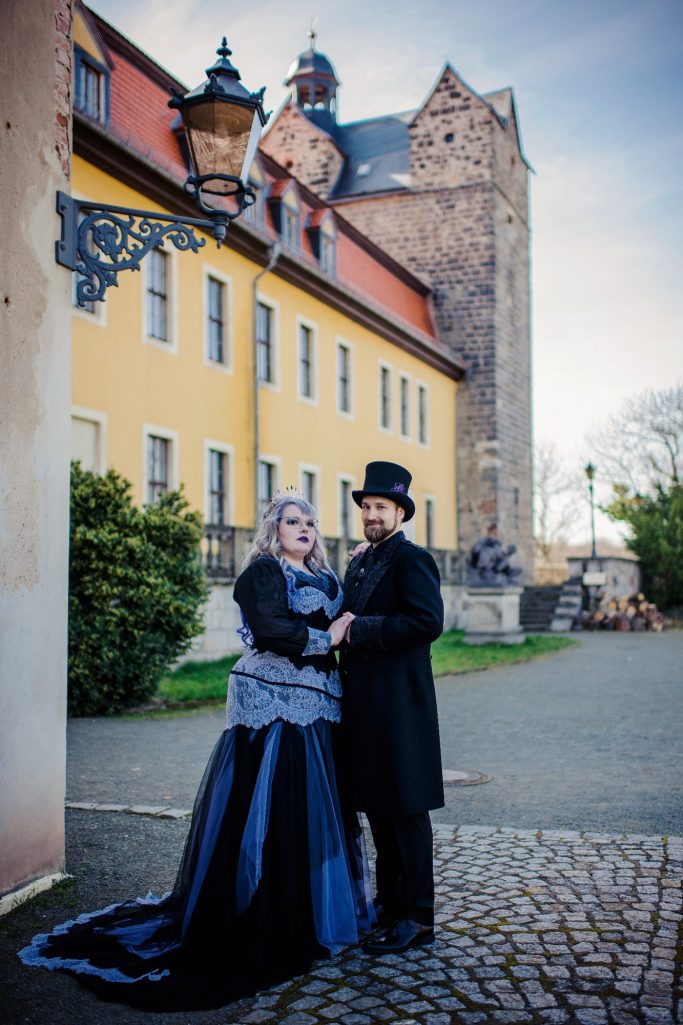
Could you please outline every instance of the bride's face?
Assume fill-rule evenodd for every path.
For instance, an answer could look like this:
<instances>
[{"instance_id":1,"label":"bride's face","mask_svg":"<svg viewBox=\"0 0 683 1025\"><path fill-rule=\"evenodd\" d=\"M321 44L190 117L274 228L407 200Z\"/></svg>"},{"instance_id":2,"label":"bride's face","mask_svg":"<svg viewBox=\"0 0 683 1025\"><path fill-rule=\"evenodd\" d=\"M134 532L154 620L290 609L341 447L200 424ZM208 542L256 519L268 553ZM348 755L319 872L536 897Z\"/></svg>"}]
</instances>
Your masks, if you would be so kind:
<instances>
[{"instance_id":1,"label":"bride's face","mask_svg":"<svg viewBox=\"0 0 683 1025\"><path fill-rule=\"evenodd\" d=\"M284 558L290 557L296 561L303 559L312 549L315 542L316 532L316 522L311 516L305 515L297 505L290 503L283 508L281 520L278 525L278 535Z\"/></svg>"}]
</instances>

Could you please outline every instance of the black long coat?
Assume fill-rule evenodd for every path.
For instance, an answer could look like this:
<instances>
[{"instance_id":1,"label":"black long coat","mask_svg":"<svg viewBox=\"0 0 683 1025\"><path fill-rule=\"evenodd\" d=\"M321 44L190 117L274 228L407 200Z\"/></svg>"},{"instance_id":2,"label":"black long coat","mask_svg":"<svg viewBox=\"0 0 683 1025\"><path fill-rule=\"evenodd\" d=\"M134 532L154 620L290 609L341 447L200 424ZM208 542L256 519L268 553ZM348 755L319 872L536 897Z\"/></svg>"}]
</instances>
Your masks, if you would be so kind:
<instances>
[{"instance_id":1,"label":"black long coat","mask_svg":"<svg viewBox=\"0 0 683 1025\"><path fill-rule=\"evenodd\" d=\"M342 645L340 660L343 688L340 742L342 784L348 798L357 810L386 815L407 815L442 807L444 802L436 701L429 646L443 630L443 607L438 569L430 553L407 540L401 531L373 549L368 549L351 562L345 578L344 608L357 615L350 630L350 645Z\"/></svg>"}]
</instances>

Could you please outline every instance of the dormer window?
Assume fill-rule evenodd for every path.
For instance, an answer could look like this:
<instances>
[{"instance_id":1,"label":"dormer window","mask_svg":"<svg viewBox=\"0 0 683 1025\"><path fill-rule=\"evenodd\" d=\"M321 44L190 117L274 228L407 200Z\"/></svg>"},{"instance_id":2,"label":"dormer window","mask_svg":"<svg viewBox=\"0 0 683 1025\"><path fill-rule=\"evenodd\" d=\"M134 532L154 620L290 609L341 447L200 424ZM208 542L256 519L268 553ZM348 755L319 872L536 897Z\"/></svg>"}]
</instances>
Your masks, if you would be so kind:
<instances>
[{"instance_id":1,"label":"dormer window","mask_svg":"<svg viewBox=\"0 0 683 1025\"><path fill-rule=\"evenodd\" d=\"M282 237L284 245L293 250L298 250L300 247L300 221L298 209L286 203L283 204Z\"/></svg>"},{"instance_id":2,"label":"dormer window","mask_svg":"<svg viewBox=\"0 0 683 1025\"><path fill-rule=\"evenodd\" d=\"M250 178L249 183L255 194L255 199L253 204L245 208L243 216L250 224L261 226L264 220L263 212L263 188L261 184Z\"/></svg>"},{"instance_id":3,"label":"dormer window","mask_svg":"<svg viewBox=\"0 0 683 1025\"><path fill-rule=\"evenodd\" d=\"M324 273L332 277L336 276L336 248L337 234L334 216L329 209L320 208L312 212L308 224L308 231L312 249L319 262L320 268Z\"/></svg>"},{"instance_id":4,"label":"dormer window","mask_svg":"<svg viewBox=\"0 0 683 1025\"><path fill-rule=\"evenodd\" d=\"M75 93L74 104L75 108L90 118L104 124L108 117L108 94L109 76L108 69L79 47L75 46Z\"/></svg>"},{"instance_id":5,"label":"dormer window","mask_svg":"<svg viewBox=\"0 0 683 1025\"><path fill-rule=\"evenodd\" d=\"M336 240L334 236L321 232L320 239L320 268L327 274L334 277L336 273Z\"/></svg>"}]
</instances>

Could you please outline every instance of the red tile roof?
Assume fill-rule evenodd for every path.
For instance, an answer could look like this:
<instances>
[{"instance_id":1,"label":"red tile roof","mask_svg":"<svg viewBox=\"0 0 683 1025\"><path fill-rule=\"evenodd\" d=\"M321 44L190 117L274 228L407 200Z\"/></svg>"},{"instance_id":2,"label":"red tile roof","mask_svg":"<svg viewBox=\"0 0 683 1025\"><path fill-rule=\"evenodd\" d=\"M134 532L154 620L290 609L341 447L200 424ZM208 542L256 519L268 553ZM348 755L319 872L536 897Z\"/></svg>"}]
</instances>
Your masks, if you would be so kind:
<instances>
[{"instance_id":1,"label":"red tile roof","mask_svg":"<svg viewBox=\"0 0 683 1025\"><path fill-rule=\"evenodd\" d=\"M106 130L182 183L188 174L179 141L171 128L177 115L167 105L173 89L185 90L184 86L123 35L93 12L87 10L108 47L112 62L110 77L110 119ZM431 339L437 339L429 303L430 290L427 286L366 238L335 210L333 214L337 228L337 281L348 286L357 294L365 295L370 303ZM301 202L301 221L302 231L300 257L319 271L307 227L318 227L330 209L320 198L296 182ZM263 153L261 158L268 183L268 199L280 198L292 181L291 175ZM276 237L272 219L268 210L265 225L267 234Z\"/></svg>"}]
</instances>

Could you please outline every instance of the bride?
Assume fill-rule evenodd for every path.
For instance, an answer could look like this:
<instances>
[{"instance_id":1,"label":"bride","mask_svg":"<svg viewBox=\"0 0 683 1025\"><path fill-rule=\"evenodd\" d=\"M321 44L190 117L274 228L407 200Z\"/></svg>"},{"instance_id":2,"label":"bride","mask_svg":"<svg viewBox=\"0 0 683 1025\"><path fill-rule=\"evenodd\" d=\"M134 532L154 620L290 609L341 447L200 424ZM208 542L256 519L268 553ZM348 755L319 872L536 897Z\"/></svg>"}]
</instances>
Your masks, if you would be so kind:
<instances>
[{"instance_id":1,"label":"bride","mask_svg":"<svg viewBox=\"0 0 683 1025\"><path fill-rule=\"evenodd\" d=\"M147 896L89 913L36 937L19 955L25 964L68 972L106 998L152 1008L192 1008L217 1006L306 971L312 962L358 941L359 932L370 928L373 919L367 864L358 820L341 809L333 765L334 725L339 722L341 687L334 654L353 616L339 616L343 595L339 580L328 564L312 506L295 493L277 493L266 510L233 592L242 613L244 653L232 670L228 689L227 724L210 758L195 801L191 825L173 891L161 897Z\"/></svg>"}]
</instances>

